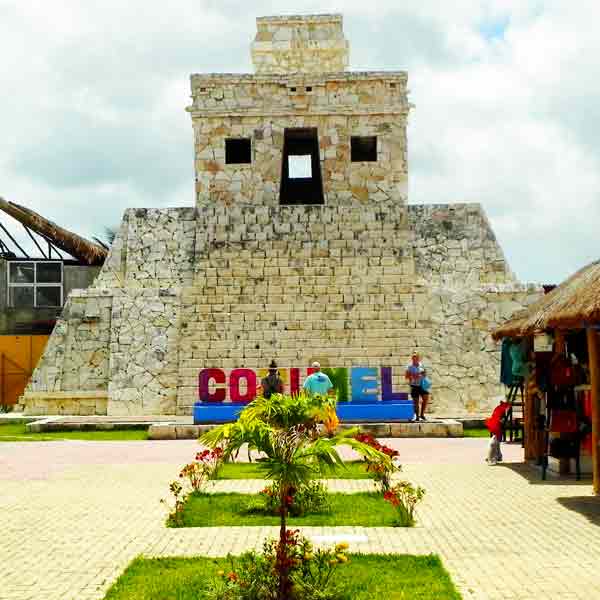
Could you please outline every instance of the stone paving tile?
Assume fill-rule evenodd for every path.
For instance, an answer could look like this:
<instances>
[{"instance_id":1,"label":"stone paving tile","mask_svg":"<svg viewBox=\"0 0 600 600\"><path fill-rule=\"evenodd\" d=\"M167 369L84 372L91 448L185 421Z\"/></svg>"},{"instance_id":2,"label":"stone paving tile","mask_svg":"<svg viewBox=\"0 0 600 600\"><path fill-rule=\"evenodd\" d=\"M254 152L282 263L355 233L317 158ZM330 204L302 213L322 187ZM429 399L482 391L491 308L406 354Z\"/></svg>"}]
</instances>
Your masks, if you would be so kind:
<instances>
[{"instance_id":1,"label":"stone paving tile","mask_svg":"<svg viewBox=\"0 0 600 600\"><path fill-rule=\"evenodd\" d=\"M164 509L159 502L178 469L198 447L194 442L64 443L0 444L0 600L98 600L131 560L139 554L161 556L206 554L212 557L260 547L265 538L276 534L277 528L259 527L165 529ZM405 476L428 490L419 512L419 525L412 529L341 527L307 527L302 530L309 536L352 536L351 551L425 554L431 552L439 553L465 599L555 600L600 598L600 519L590 512L591 488L590 482L560 481L539 482L539 474L517 463L488 467L480 462L485 451L485 440L393 440L402 452ZM335 483L337 489L362 489L371 482L355 480ZM218 481L217 487L243 488L247 481ZM506 447L505 457L518 457L520 448Z\"/></svg>"}]
</instances>

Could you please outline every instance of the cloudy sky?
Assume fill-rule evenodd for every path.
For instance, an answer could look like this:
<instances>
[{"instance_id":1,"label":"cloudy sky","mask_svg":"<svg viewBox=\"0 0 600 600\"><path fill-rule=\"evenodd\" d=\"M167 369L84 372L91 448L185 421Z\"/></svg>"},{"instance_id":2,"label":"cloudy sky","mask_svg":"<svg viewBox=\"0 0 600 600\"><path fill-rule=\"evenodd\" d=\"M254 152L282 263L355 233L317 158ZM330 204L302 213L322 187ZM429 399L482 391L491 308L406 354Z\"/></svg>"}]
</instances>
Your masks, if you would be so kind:
<instances>
[{"instance_id":1,"label":"cloudy sky","mask_svg":"<svg viewBox=\"0 0 600 600\"><path fill-rule=\"evenodd\" d=\"M193 202L192 124L184 108L189 102L190 72L251 72L249 45L255 33L255 16L289 13L342 12L351 49L351 69L408 69L411 100L416 106L409 119L410 203L481 202L486 209L513 269L523 281L558 282L588 261L599 258L600 192L600 5L596 0L452 0L289 1L173 0L169 3L150 0L0 0L0 195L34 209L57 222L87 236L102 235L104 226L116 226L126 207L192 206Z\"/></svg>"}]
</instances>

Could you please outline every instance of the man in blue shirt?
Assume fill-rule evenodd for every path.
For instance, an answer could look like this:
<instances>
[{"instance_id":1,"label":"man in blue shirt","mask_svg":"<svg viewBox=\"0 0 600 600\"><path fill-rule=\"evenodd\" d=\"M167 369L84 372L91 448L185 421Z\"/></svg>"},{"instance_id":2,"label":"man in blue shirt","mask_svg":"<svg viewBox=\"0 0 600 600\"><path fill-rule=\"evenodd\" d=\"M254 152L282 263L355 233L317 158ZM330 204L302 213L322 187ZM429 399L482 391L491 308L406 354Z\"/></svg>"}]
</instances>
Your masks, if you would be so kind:
<instances>
[{"instance_id":1,"label":"man in blue shirt","mask_svg":"<svg viewBox=\"0 0 600 600\"><path fill-rule=\"evenodd\" d=\"M429 396L428 392L422 388L422 383L425 372L424 365L421 363L419 353L413 352L411 359L411 363L406 367L405 377L410 385L410 391L413 402L415 415L413 420L417 421L421 420L425 421L426 419L424 414ZM419 400L421 397L421 407L419 411Z\"/></svg>"},{"instance_id":2,"label":"man in blue shirt","mask_svg":"<svg viewBox=\"0 0 600 600\"><path fill-rule=\"evenodd\" d=\"M320 367L320 363L315 362L311 365L315 370L315 372L307 377L303 385L303 389L311 395L317 395L326 396L333 387L333 384L327 375L321 372Z\"/></svg>"}]
</instances>

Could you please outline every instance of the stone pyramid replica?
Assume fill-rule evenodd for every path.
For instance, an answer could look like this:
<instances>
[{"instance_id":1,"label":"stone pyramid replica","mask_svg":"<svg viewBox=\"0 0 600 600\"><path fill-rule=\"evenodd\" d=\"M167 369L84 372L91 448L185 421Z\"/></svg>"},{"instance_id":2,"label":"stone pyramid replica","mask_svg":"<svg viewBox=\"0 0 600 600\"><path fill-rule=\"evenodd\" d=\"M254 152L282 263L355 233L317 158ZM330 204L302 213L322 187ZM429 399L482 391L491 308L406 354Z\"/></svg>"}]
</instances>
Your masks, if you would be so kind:
<instances>
[{"instance_id":1,"label":"stone pyramid replica","mask_svg":"<svg viewBox=\"0 0 600 600\"><path fill-rule=\"evenodd\" d=\"M408 206L407 201L407 72L347 72L348 50L340 14L259 18L252 52L255 74L192 74L192 104L187 108L193 124L196 174L195 207L127 210L112 249L92 289L72 293L22 400L28 413L133 415L190 414L198 395L198 373L203 368L264 367L274 357L281 366L304 366L314 359L331 366L392 366L396 388L404 388L402 373L412 351L419 349L433 379L433 409L454 414L489 408L498 392L499 351L489 336L490 329L537 296L537 288L517 283L479 204Z\"/></svg>"}]
</instances>

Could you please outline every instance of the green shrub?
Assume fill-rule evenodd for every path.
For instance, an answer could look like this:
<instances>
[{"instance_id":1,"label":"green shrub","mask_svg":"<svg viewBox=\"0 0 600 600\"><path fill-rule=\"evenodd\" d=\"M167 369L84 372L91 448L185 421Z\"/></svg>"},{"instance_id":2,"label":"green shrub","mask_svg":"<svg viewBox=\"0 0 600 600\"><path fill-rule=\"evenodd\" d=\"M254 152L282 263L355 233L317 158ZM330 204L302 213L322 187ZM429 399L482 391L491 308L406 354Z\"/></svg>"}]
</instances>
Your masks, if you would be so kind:
<instances>
[{"instance_id":1,"label":"green shrub","mask_svg":"<svg viewBox=\"0 0 600 600\"><path fill-rule=\"evenodd\" d=\"M301 536L297 530L286 530L284 549L282 553L279 539L266 541L261 552L248 552L237 558L229 556L230 569L219 570L207 589L207 599L212 600L275 600L279 597L278 582L278 565L284 562L288 568L289 584L286 596L287 600L341 600L347 598L342 582L336 577L338 568L348 562L347 544L340 544L329 550L315 550L307 539Z\"/></svg>"},{"instance_id":2,"label":"green shrub","mask_svg":"<svg viewBox=\"0 0 600 600\"><path fill-rule=\"evenodd\" d=\"M286 499L287 507L287 511L290 516L301 516L311 513L319 513L328 512L330 509L328 493L326 488L320 481L311 481L302 484L297 488L291 488ZM261 513L276 515L280 515L280 498L281 496L279 483L275 482L262 490L258 501L251 501L248 506L248 512Z\"/></svg>"},{"instance_id":3,"label":"green shrub","mask_svg":"<svg viewBox=\"0 0 600 600\"><path fill-rule=\"evenodd\" d=\"M336 392L337 400L339 402L347 402L349 399L349 385L348 368L342 368L333 369L329 368L325 368L321 371L327 375L330 379Z\"/></svg>"}]
</instances>

